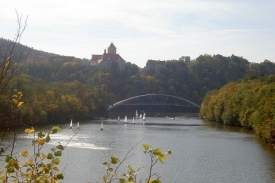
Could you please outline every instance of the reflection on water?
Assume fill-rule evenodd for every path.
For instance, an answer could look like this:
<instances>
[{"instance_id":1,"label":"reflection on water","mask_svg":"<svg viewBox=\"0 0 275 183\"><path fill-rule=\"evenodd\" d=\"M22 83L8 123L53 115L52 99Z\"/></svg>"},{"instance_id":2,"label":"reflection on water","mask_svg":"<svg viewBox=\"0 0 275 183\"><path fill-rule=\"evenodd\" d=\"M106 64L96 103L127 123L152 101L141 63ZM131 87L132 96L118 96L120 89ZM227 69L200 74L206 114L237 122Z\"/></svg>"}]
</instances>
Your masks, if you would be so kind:
<instances>
[{"instance_id":1,"label":"reflection on water","mask_svg":"<svg viewBox=\"0 0 275 183\"><path fill-rule=\"evenodd\" d=\"M135 125L130 119L126 124L122 121L118 122L117 119L104 120L104 128L102 132L100 129L101 121L88 121L80 123L80 129L75 136L76 128L68 129L68 125L61 125L62 132L51 136L51 143L49 146L59 143L66 144L68 140L73 139L66 147L61 158L61 170L63 170L65 175L63 182L75 183L82 182L102 182L102 177L106 170L101 166L104 161L109 161L111 155L115 155L121 160L131 148L141 141L134 149L131 153L134 156L127 160L122 168L125 169L126 165L131 164L135 169L142 165L148 168L148 158L143 152L142 143L147 143L155 147L159 147L163 150L172 149L172 154L168 156L166 162L156 166L156 170L161 176L162 182L184 182L193 183L202 182L206 183L219 182L227 183L236 182L272 182L271 176L274 172L275 158L274 150L266 144L250 131L246 129L234 127L230 127L215 123L205 121L195 116L184 116L173 119L166 117L159 118L147 117L145 123L140 119L135 119ZM22 135L17 146L25 145L32 136ZM146 171L142 170L140 177L146 175ZM45 130L51 127L43 127Z\"/></svg>"}]
</instances>

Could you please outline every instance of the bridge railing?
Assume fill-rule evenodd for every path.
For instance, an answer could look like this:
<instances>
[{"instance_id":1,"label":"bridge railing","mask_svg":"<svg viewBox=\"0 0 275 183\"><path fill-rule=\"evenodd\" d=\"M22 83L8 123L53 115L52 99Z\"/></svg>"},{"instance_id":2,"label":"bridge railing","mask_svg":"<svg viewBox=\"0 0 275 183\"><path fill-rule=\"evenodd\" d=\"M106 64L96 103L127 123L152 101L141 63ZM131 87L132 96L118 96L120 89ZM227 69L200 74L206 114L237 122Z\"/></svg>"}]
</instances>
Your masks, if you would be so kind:
<instances>
[{"instance_id":1,"label":"bridge railing","mask_svg":"<svg viewBox=\"0 0 275 183\"><path fill-rule=\"evenodd\" d=\"M109 110L113 109L115 107L122 105L163 105L180 106L184 106L184 104L176 103L175 102L171 103L142 103L142 102L130 104L125 102L127 102L140 98L149 97L151 96L166 97L179 100L179 101L187 103L186 107L187 106L190 105L194 107L200 108L201 107L197 104L193 102L186 99L175 96L162 94L146 94L144 95L140 95L128 98L120 101L114 104L109 106Z\"/></svg>"}]
</instances>

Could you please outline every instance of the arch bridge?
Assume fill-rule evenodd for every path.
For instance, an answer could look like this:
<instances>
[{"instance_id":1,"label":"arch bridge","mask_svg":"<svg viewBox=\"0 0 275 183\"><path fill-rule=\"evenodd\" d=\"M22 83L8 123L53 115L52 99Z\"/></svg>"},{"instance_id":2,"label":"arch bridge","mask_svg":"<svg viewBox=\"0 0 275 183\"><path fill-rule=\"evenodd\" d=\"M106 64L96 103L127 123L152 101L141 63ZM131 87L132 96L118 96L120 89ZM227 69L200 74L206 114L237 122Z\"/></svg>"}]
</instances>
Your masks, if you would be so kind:
<instances>
[{"instance_id":1,"label":"arch bridge","mask_svg":"<svg viewBox=\"0 0 275 183\"><path fill-rule=\"evenodd\" d=\"M147 110L156 112L156 110L160 110L160 109L173 111L182 112L188 112L194 111L198 112L201 106L189 100L179 97L171 95L161 94L143 94L145 95L140 95L128 98L124 100L122 100L114 104L109 106L108 111L112 110L115 108L123 108L123 110L134 110L134 108L145 109Z\"/></svg>"}]
</instances>

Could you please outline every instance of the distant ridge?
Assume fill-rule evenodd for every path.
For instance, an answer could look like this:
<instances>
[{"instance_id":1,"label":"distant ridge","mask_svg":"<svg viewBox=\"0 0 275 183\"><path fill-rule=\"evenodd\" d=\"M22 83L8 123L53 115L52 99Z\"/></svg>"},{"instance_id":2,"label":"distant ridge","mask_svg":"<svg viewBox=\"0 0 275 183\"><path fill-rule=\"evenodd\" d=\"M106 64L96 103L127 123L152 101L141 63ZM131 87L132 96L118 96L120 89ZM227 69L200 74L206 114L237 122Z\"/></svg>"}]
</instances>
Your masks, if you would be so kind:
<instances>
[{"instance_id":1,"label":"distant ridge","mask_svg":"<svg viewBox=\"0 0 275 183\"><path fill-rule=\"evenodd\" d=\"M57 58L60 58L67 61L72 61L76 59L74 56L63 56L58 54L46 52L41 50L37 50L27 46L20 43L17 43L14 50L15 55L17 53L25 52L24 53L26 57L28 53L28 59L35 59L38 61L46 61L44 60L52 61ZM0 55L1 57L8 48L9 50L10 45L14 42L12 41L7 39L1 38L0 39ZM15 60L17 61L16 58L15 56Z\"/></svg>"}]
</instances>

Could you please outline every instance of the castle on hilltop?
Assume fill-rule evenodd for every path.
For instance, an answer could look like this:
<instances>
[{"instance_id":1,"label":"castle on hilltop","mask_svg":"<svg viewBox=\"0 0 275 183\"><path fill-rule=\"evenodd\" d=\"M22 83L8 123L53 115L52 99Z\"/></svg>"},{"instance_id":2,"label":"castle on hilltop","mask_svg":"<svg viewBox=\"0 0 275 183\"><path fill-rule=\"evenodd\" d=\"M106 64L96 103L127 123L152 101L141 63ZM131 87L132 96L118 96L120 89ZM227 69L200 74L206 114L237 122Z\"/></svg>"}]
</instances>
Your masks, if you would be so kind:
<instances>
[{"instance_id":1,"label":"castle on hilltop","mask_svg":"<svg viewBox=\"0 0 275 183\"><path fill-rule=\"evenodd\" d=\"M124 70L125 66L126 66L126 62L120 55L116 53L116 48L112 42L108 48L107 47L107 53L105 49L103 54L92 54L92 57L90 61L90 66L96 66L105 71L107 71L113 68L119 69L120 70ZM149 61L148 59L144 69L153 70L157 71L158 70L162 67L165 66L166 61L164 60L154 60L150 59ZM178 60L186 62L190 62L190 56L183 56Z\"/></svg>"},{"instance_id":2,"label":"castle on hilltop","mask_svg":"<svg viewBox=\"0 0 275 183\"><path fill-rule=\"evenodd\" d=\"M106 54L106 49L105 49L103 54L101 55L96 54L92 54L91 62L91 66L97 66L104 70L108 70L116 65L118 65L117 66L119 70L123 70L125 68L126 62L120 55L116 53L116 48L112 42L108 48L108 52Z\"/></svg>"}]
</instances>

